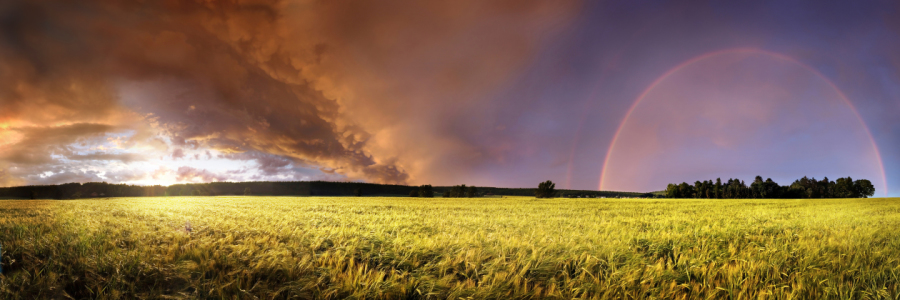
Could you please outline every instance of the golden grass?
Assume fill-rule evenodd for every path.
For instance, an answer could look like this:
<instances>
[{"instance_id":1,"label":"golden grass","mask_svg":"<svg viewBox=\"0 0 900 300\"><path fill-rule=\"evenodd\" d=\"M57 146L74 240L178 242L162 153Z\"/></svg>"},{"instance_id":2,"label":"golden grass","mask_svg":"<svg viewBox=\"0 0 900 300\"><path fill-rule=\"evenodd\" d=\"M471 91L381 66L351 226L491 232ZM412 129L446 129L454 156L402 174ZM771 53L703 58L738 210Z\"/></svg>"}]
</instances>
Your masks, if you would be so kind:
<instances>
[{"instance_id":1,"label":"golden grass","mask_svg":"<svg viewBox=\"0 0 900 300\"><path fill-rule=\"evenodd\" d=\"M894 199L729 200L536 199L532 198L454 199L300 197L246 197L186 197L64 201L0 201L0 237L5 275L0 276L0 298L250 298L481 299L535 298L584 299L826 299L900 299L900 201ZM185 232L186 221L191 223L192 233Z\"/></svg>"}]
</instances>

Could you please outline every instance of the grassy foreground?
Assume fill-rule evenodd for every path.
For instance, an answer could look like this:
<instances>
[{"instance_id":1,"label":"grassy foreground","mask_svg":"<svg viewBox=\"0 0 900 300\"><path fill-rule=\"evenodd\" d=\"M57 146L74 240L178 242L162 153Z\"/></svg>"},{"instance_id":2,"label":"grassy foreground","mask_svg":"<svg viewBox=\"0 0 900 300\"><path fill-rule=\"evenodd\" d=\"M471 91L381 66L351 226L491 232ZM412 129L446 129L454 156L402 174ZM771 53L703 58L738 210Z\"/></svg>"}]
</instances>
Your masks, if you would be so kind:
<instances>
[{"instance_id":1,"label":"grassy foreground","mask_svg":"<svg viewBox=\"0 0 900 300\"><path fill-rule=\"evenodd\" d=\"M0 238L4 274L0 276L0 298L261 298L365 298L369 299L546 298L618 299L625 298L686 298L859 299L900 298L900 199L718 200L537 199L531 198L477 199L230 197L174 197L65 201L0 201ZM189 221L191 232L184 230Z\"/></svg>"}]
</instances>

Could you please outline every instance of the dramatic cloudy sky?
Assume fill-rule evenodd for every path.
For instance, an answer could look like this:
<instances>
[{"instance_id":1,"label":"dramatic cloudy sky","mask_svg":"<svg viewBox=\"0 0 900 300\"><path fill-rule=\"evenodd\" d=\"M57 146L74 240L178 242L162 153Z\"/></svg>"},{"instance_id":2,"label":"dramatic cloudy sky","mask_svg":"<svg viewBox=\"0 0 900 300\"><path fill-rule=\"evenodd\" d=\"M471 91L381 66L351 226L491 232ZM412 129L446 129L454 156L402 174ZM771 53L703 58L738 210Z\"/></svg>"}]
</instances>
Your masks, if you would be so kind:
<instances>
[{"instance_id":1,"label":"dramatic cloudy sky","mask_svg":"<svg viewBox=\"0 0 900 300\"><path fill-rule=\"evenodd\" d=\"M784 184L803 176L868 178L875 184L877 196L900 194L900 46L900 5L892 1L847 1L842 3L766 1L653 2L645 1L257 1L253 0L139 1L39 1L9 0L0 2L0 186L99 181L150 184L190 182L269 180L345 180L387 183L529 187L549 178L564 188L641 191L663 190L665 183L734 177L749 180L758 174Z\"/></svg>"}]
</instances>

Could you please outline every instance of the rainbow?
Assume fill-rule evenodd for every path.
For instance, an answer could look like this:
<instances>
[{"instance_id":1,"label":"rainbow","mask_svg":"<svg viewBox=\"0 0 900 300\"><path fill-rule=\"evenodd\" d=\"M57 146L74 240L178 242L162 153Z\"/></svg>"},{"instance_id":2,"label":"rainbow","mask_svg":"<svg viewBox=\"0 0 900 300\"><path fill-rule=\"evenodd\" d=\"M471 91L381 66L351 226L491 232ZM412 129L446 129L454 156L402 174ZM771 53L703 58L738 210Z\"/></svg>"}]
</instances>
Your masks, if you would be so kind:
<instances>
[{"instance_id":1,"label":"rainbow","mask_svg":"<svg viewBox=\"0 0 900 300\"><path fill-rule=\"evenodd\" d=\"M623 129L635 109L646 96L651 91L660 83L673 74L690 65L708 58L723 54L740 53L750 53L763 54L798 65L823 79L838 95L843 102L848 105L864 129L872 145L872 148L879 164L884 190L884 195L887 196L888 190L886 175L880 152L868 126L863 120L857 109L841 90L828 78L812 67L786 55L754 48L732 48L710 52L700 55L683 62L669 70L650 84L635 100L628 110L618 127L607 152L604 160L599 182L599 190L604 190L604 179L607 178L607 167L612 153Z\"/></svg>"}]
</instances>

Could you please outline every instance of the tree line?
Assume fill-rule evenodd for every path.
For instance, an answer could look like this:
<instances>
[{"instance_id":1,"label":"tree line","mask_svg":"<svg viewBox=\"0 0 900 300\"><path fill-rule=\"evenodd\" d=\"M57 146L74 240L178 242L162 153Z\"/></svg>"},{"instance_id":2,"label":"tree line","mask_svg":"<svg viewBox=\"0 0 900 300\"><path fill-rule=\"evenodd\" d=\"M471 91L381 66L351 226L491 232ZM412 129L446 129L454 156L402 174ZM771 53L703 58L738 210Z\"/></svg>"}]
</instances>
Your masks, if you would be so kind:
<instances>
[{"instance_id":1,"label":"tree line","mask_svg":"<svg viewBox=\"0 0 900 300\"><path fill-rule=\"evenodd\" d=\"M643 193L579 190L544 190L533 188L514 188L478 187L462 185L450 186L440 186L424 185L418 186L394 185L352 182L307 181L296 182L220 182L146 186L107 183L103 182L71 183L56 185L0 187L0 198L37 199L64 199L153 196L214 196L225 195L270 196L397 196L412 195L414 190L416 197L427 197L442 196L446 197L523 196L556 197L642 197Z\"/></svg>"},{"instance_id":2,"label":"tree line","mask_svg":"<svg viewBox=\"0 0 900 300\"><path fill-rule=\"evenodd\" d=\"M665 192L667 198L697 198L720 199L757 198L866 198L874 195L875 189L871 182L866 179L853 180L851 177L839 178L835 181L830 181L826 176L821 180L804 177L794 181L791 185L781 186L770 178L763 180L761 176L756 176L753 182L748 187L743 180L735 179L729 179L723 183L721 179L702 181L697 181L692 185L685 182L678 184L668 184Z\"/></svg>"},{"instance_id":3,"label":"tree line","mask_svg":"<svg viewBox=\"0 0 900 300\"><path fill-rule=\"evenodd\" d=\"M440 195L444 198L466 198L481 197L485 195L478 192L478 188L474 186L467 187L464 183L461 185L457 185L444 190ZM409 192L409 197L419 197L430 198L434 197L435 193L432 185L421 185L418 190L413 190Z\"/></svg>"},{"instance_id":4,"label":"tree line","mask_svg":"<svg viewBox=\"0 0 900 300\"><path fill-rule=\"evenodd\" d=\"M278 196L324 196L403 195L416 187L353 182L336 182L320 181L286 182L222 182L179 184L167 186L144 186L120 184L112 184L104 182L70 183L57 185L25 186L0 188L0 198L41 199L67 199L90 198L124 197L161 196L208 196L231 195Z\"/></svg>"}]
</instances>

